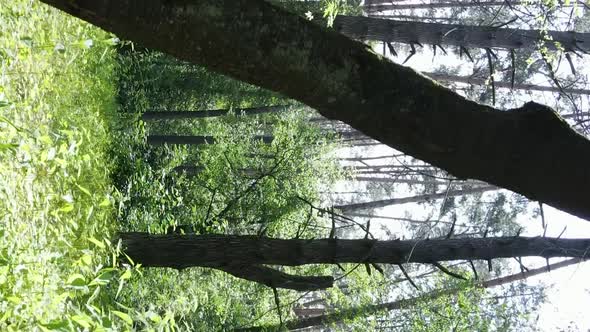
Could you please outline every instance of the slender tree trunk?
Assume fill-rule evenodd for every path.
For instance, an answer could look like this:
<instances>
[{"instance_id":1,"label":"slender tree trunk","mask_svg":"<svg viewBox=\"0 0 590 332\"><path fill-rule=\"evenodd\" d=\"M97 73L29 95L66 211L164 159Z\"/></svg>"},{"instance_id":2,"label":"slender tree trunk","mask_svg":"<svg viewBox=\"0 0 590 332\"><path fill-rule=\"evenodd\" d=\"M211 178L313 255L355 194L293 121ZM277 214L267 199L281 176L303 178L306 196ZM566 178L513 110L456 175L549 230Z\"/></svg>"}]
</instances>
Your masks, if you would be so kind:
<instances>
[{"instance_id":1,"label":"slender tree trunk","mask_svg":"<svg viewBox=\"0 0 590 332\"><path fill-rule=\"evenodd\" d=\"M366 46L261 0L40 0L119 35L121 39L128 39L237 79L260 86L306 104L328 118L342 121L391 147L446 170L458 178L477 179L500 186L590 220L590 142L563 122L550 107L530 102L519 108L504 111L470 101L413 70L391 62L369 51Z\"/></svg>"},{"instance_id":2,"label":"slender tree trunk","mask_svg":"<svg viewBox=\"0 0 590 332\"><path fill-rule=\"evenodd\" d=\"M367 175L379 175L398 176L402 176L412 174L418 174L426 172L432 172L437 169L405 169L399 168L401 169L382 169L372 170L370 169L354 170L355 175L359 177ZM377 181L384 182L396 182L392 180L394 179L389 179L377 178L376 182ZM370 177L362 180L371 181L373 178Z\"/></svg>"},{"instance_id":3,"label":"slender tree trunk","mask_svg":"<svg viewBox=\"0 0 590 332\"><path fill-rule=\"evenodd\" d=\"M382 164L378 164L376 165L351 166L345 166L345 169L355 170L376 169L380 170L389 169L400 169L404 170L411 169L421 169L432 170L436 169L433 166L429 165L414 165L410 164L406 165L392 165ZM358 159L365 160L361 158L360 158Z\"/></svg>"},{"instance_id":4,"label":"slender tree trunk","mask_svg":"<svg viewBox=\"0 0 590 332\"><path fill-rule=\"evenodd\" d=\"M144 233L120 233L125 254L136 263L141 263L143 267L167 267L179 269L195 266L217 268L228 266L251 266L263 264L295 266L311 264L358 263L404 264L409 263L429 263L454 260L486 260L498 258L536 256L549 258L554 257L573 257L582 258L590 255L590 239L566 239L535 237L502 237L417 240L401 240L381 241L366 239L353 240L337 239L275 239L256 236L206 235L183 235L171 234L159 235Z\"/></svg>"},{"instance_id":5,"label":"slender tree trunk","mask_svg":"<svg viewBox=\"0 0 590 332\"><path fill-rule=\"evenodd\" d=\"M446 181L430 180L408 179L391 178L381 177L371 177L357 176L352 179L356 181L367 182L373 182L386 183L397 184L420 185L435 185L444 186L450 184ZM456 182L457 184L482 185L487 185L482 182L473 182L469 181L467 182ZM384 172L379 174L388 175Z\"/></svg>"},{"instance_id":6,"label":"slender tree trunk","mask_svg":"<svg viewBox=\"0 0 590 332\"><path fill-rule=\"evenodd\" d=\"M417 224L446 224L450 225L454 224L453 222L440 220L418 220L409 218L395 217L386 216L378 215L363 213L347 213L346 216L351 217L356 217L372 219L378 219L391 220L407 222Z\"/></svg>"},{"instance_id":7,"label":"slender tree trunk","mask_svg":"<svg viewBox=\"0 0 590 332\"><path fill-rule=\"evenodd\" d=\"M343 158L339 158L339 160L344 161L352 161L363 162L371 160L386 159L388 159L401 158L405 156L404 154L395 154L391 155L386 155L371 157L359 157Z\"/></svg>"},{"instance_id":8,"label":"slender tree trunk","mask_svg":"<svg viewBox=\"0 0 590 332\"><path fill-rule=\"evenodd\" d=\"M293 320L285 322L284 327L290 330L336 323L348 318L352 318L370 315L382 311L389 311L409 308L419 303L424 302L431 301L444 296L455 294L462 290L460 287L446 290L436 291L427 294L412 298L399 300L391 302L372 305L368 305L341 310L341 311L308 318ZM583 260L575 258L548 265L550 266L530 270L523 273L519 273L483 282L475 283L475 288L489 288L510 283L515 281L522 280L547 272L576 264ZM242 329L238 331L275 331L279 329L279 326L262 326Z\"/></svg>"},{"instance_id":9,"label":"slender tree trunk","mask_svg":"<svg viewBox=\"0 0 590 332\"><path fill-rule=\"evenodd\" d=\"M524 5L528 2L515 0L508 1L446 1L425 3L405 4L394 4L388 3L375 4L367 6L363 6L363 8L366 12L370 13L395 10L416 9L428 9L451 8L462 8L492 6L504 6L508 5L513 6ZM562 4L559 6L572 6L574 2L580 5L584 5L584 1L573 1L568 5Z\"/></svg>"},{"instance_id":10,"label":"slender tree trunk","mask_svg":"<svg viewBox=\"0 0 590 332\"><path fill-rule=\"evenodd\" d=\"M433 17L424 16L406 15L378 15L374 16L368 16L383 19L405 20L416 21L430 21L434 22L437 21L449 23L455 23L460 22L460 19L455 18Z\"/></svg>"},{"instance_id":11,"label":"slender tree trunk","mask_svg":"<svg viewBox=\"0 0 590 332\"><path fill-rule=\"evenodd\" d=\"M371 17L338 15L334 21L334 28L338 31L349 37L362 40L373 40L385 42L396 42L410 44L451 45L472 48L535 49L540 41L545 41L544 46L551 50L558 50L554 42L559 42L561 47L566 51L590 50L590 33L583 33L555 31L526 30L452 24L418 22L414 21L401 21ZM544 37L546 32L548 38Z\"/></svg>"},{"instance_id":12,"label":"slender tree trunk","mask_svg":"<svg viewBox=\"0 0 590 332\"><path fill-rule=\"evenodd\" d=\"M485 192L487 191L498 190L498 188L493 186L484 186L470 189L456 190L452 190L438 193L413 196L408 197L396 198L367 202L350 204L334 206L334 208L347 213L351 211L381 208L386 206L421 202L448 197L452 197Z\"/></svg>"},{"instance_id":13,"label":"slender tree trunk","mask_svg":"<svg viewBox=\"0 0 590 332\"><path fill-rule=\"evenodd\" d=\"M176 145L192 145L213 144L217 143L215 137L211 136L188 136L166 135L149 135L147 138L147 143L151 145L178 144ZM264 143L269 144L274 140L274 136L255 136L254 139L257 140L262 140Z\"/></svg>"},{"instance_id":14,"label":"slender tree trunk","mask_svg":"<svg viewBox=\"0 0 590 332\"><path fill-rule=\"evenodd\" d=\"M560 93L590 95L590 89L564 88L562 90L556 87L527 84L514 84L514 88L510 82L494 81L495 87L534 91L542 91ZM490 83L485 79L473 77L448 74L442 73L424 72L425 75L439 81L456 82L477 85L485 85Z\"/></svg>"},{"instance_id":15,"label":"slender tree trunk","mask_svg":"<svg viewBox=\"0 0 590 332\"><path fill-rule=\"evenodd\" d=\"M225 116L231 112L237 115L255 115L259 114L283 112L288 110L293 106L289 105L282 105L278 106L271 106L251 108L235 109L222 109L212 110L190 111L150 111L142 113L142 118L144 121L157 120L190 119L197 118L214 117Z\"/></svg>"}]
</instances>

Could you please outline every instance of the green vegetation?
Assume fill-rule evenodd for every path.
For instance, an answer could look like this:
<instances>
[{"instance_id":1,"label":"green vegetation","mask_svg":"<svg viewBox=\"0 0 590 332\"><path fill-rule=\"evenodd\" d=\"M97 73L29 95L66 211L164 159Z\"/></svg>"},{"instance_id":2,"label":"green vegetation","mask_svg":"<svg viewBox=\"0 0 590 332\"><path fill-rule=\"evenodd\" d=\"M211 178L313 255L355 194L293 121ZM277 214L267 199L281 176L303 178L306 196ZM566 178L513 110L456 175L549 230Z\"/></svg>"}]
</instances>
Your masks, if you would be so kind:
<instances>
[{"instance_id":1,"label":"green vegetation","mask_svg":"<svg viewBox=\"0 0 590 332\"><path fill-rule=\"evenodd\" d=\"M117 226L113 222L113 189L110 183L111 164L106 155L110 141L108 123L115 111L114 57L112 36L36 2L3 0L0 6L0 170L0 298L1 306L0 329L12 331L30 330L34 327L43 329L87 327L96 324L107 326L126 316L106 309L105 287L111 277L125 272L111 269L110 240Z\"/></svg>"},{"instance_id":2,"label":"green vegetation","mask_svg":"<svg viewBox=\"0 0 590 332\"><path fill-rule=\"evenodd\" d=\"M128 42L121 42L112 35L32 0L0 0L0 331L40 331L179 330L209 331L258 326L274 326L294 317L292 309L301 305L306 294L269 288L214 269L196 268L178 270L144 267L122 257L117 231L160 233L233 234L309 239L332 236L356 237L371 224L355 224L342 215L338 221L322 204L335 183L346 175L337 162L335 150L341 146L337 136L309 120L318 115L306 107L277 94L217 74ZM408 280L406 270L362 263L276 268L281 271L301 275L331 275L336 279L334 288L316 293L327 312L384 303L407 291L399 286ZM398 317L403 327L412 326L413 330L483 329L493 322L500 327L502 315L515 315L503 306L494 311L482 304L484 292L468 289L464 292L411 308ZM464 217L458 227L478 229L478 221L487 223L481 232L515 233L517 208L501 193L482 206L482 196L446 200L436 211L440 218L458 213ZM359 13L359 1L327 0L318 2L284 1L280 4L300 14L324 12L329 21L340 13ZM227 116L141 121L141 114L148 111L198 111L228 109ZM185 145L149 145L148 137L156 135L214 137L214 143ZM362 331L380 326L378 318L350 315L332 325ZM236 109L288 105L288 112L243 115ZM433 223L429 230L434 236L450 236L456 223ZM424 277L419 280L433 291L453 283L435 274L434 281ZM408 233L421 234L428 219L404 228ZM371 231L394 239L402 236L372 225ZM429 275L435 272L409 266L407 272ZM470 274L464 266L452 270ZM381 196L394 195L390 189Z\"/></svg>"},{"instance_id":3,"label":"green vegetation","mask_svg":"<svg viewBox=\"0 0 590 332\"><path fill-rule=\"evenodd\" d=\"M0 250L0 330L52 330L156 328L209 329L250 324L253 317L263 317L274 306L272 291L252 282L243 281L217 271L196 268L181 272L159 269L134 271L129 263L120 267L112 240L118 230L161 232L264 233L274 236L311 236L323 218L311 213L305 200L316 201L319 189L340 177L328 152L334 147L327 136L305 122L310 111L294 109L287 115L239 116L187 121L164 121L145 124L137 119L146 110L190 110L260 106L286 103L282 97L187 65L157 53L129 50L133 45L116 46L117 38L36 2L3 0L0 9L0 55L2 63L0 74L0 201L2 214ZM216 144L196 147L150 147L144 138L151 133L216 135ZM182 174L173 168L187 164L205 166L197 175ZM274 141L268 145L251 138L256 134L273 135ZM284 301L294 300L297 293L280 292ZM316 273L327 268L308 267Z\"/></svg>"}]
</instances>

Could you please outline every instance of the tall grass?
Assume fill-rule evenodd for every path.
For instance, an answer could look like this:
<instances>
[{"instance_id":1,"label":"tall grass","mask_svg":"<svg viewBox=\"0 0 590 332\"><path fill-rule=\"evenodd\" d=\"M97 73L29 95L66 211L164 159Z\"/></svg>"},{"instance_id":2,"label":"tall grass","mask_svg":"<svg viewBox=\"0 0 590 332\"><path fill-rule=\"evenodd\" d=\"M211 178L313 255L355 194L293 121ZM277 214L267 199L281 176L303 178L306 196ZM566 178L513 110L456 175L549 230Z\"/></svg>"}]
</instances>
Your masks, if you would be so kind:
<instances>
[{"instance_id":1,"label":"tall grass","mask_svg":"<svg viewBox=\"0 0 590 332\"><path fill-rule=\"evenodd\" d=\"M93 329L102 326L128 325L130 319L122 312L104 309L112 302L103 289L112 287L108 282L122 273L108 267L113 264L110 241L115 228L110 168L106 155L110 139L108 119L115 112L114 57L112 36L78 20L69 17L35 1L19 0L0 0L0 331Z\"/></svg>"}]
</instances>

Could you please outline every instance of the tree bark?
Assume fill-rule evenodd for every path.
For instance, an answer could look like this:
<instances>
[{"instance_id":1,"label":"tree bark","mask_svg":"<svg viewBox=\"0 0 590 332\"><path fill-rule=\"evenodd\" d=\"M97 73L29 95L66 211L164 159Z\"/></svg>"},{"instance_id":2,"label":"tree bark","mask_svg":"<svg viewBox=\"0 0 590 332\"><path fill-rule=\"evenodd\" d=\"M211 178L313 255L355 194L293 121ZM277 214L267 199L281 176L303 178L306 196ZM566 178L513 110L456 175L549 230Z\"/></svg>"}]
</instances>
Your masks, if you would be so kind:
<instances>
[{"instance_id":1,"label":"tree bark","mask_svg":"<svg viewBox=\"0 0 590 332\"><path fill-rule=\"evenodd\" d=\"M359 157L343 158L339 158L339 160L344 161L351 161L362 162L370 160L385 159L390 159L401 158L405 156L404 154L396 154L392 155L386 155L371 157Z\"/></svg>"},{"instance_id":2,"label":"tree bark","mask_svg":"<svg viewBox=\"0 0 590 332\"><path fill-rule=\"evenodd\" d=\"M403 299L391 302L350 308L318 316L308 318L286 321L283 326L289 330L329 324L340 322L344 319L368 315L376 313L380 311L388 311L409 308L420 302L431 301L446 295L454 294L462 290L459 288L436 291L413 298ZM491 280L475 283L475 288L489 288L521 280L554 270L569 266L581 262L581 259L574 258L549 265L545 267L530 270L523 273L519 273ZM233 331L275 331L279 330L280 326L276 325L274 326L262 326L239 329Z\"/></svg>"},{"instance_id":3,"label":"tree bark","mask_svg":"<svg viewBox=\"0 0 590 332\"><path fill-rule=\"evenodd\" d=\"M140 263L145 267L166 267L179 269L196 266L222 269L228 266L253 266L262 264L295 266L311 264L360 263L402 264L409 263L429 263L454 260L488 260L496 258L538 256L549 258L554 257L572 257L583 258L589 256L590 239L567 239L536 237L505 237L417 240L401 240L381 241L366 239L355 240L333 239L277 239L255 236L209 235L185 235L171 234L159 235L144 233L120 233L125 254L136 263Z\"/></svg>"},{"instance_id":4,"label":"tree bark","mask_svg":"<svg viewBox=\"0 0 590 332\"><path fill-rule=\"evenodd\" d=\"M414 165L410 164L406 165L392 165L382 164L372 165L366 164L362 166L345 166L345 169L353 170L364 170L369 169L388 170L393 169L400 170L398 169L405 170L410 170L414 169L427 170L432 171L437 169L429 165L423 165L425 164L418 165ZM361 161L366 159L360 158L360 162Z\"/></svg>"},{"instance_id":5,"label":"tree bark","mask_svg":"<svg viewBox=\"0 0 590 332\"><path fill-rule=\"evenodd\" d=\"M349 217L355 217L373 219L380 219L389 220L400 221L417 224L445 224L450 225L457 224L450 221L436 220L419 220L407 218L399 217L392 217L388 216L376 215L364 213L347 213L346 215Z\"/></svg>"},{"instance_id":6,"label":"tree bark","mask_svg":"<svg viewBox=\"0 0 590 332\"><path fill-rule=\"evenodd\" d=\"M574 94L590 95L590 89L565 88L561 89L555 87L530 84L514 84L514 87L510 82L494 81L495 87L534 91L539 91ZM473 77L431 72L422 72L427 76L438 81L456 82L477 85L485 85L490 83L485 79Z\"/></svg>"},{"instance_id":7,"label":"tree bark","mask_svg":"<svg viewBox=\"0 0 590 332\"><path fill-rule=\"evenodd\" d=\"M291 105L282 105L278 106L271 106L250 108L234 109L203 110L199 111L150 111L142 113L142 120L146 121L155 120L191 119L198 118L215 117L224 116L232 112L237 115L256 115L260 114L282 112L290 109Z\"/></svg>"},{"instance_id":8,"label":"tree bark","mask_svg":"<svg viewBox=\"0 0 590 332\"><path fill-rule=\"evenodd\" d=\"M166 135L149 135L147 138L147 143L150 145L163 145L165 144L188 145L216 144L216 139L212 136L188 136ZM270 144L274 140L274 136L255 136L254 139L259 140L266 144Z\"/></svg>"},{"instance_id":9,"label":"tree bark","mask_svg":"<svg viewBox=\"0 0 590 332\"><path fill-rule=\"evenodd\" d=\"M441 186L448 185L449 181L431 180L412 179L402 178L389 177L361 176L355 176L352 180L364 182L377 182L382 183L418 185L439 185ZM487 184L482 182L474 181L458 181L454 184L464 184L486 186ZM393 174L386 171L381 171L383 172L371 173L364 172L360 174L375 174L386 175ZM497 186L493 188L498 189Z\"/></svg>"},{"instance_id":10,"label":"tree bark","mask_svg":"<svg viewBox=\"0 0 590 332\"><path fill-rule=\"evenodd\" d=\"M520 108L504 111L470 101L411 69L393 63L371 52L364 44L353 41L334 31L329 31L315 24L261 0L41 0L126 39L172 54L181 59L205 66L209 69L290 97L318 110L325 117L342 121L389 146L446 170L458 178L477 179L500 186L584 218L590 219L590 141L573 130L548 107L530 102Z\"/></svg>"},{"instance_id":11,"label":"tree bark","mask_svg":"<svg viewBox=\"0 0 590 332\"><path fill-rule=\"evenodd\" d=\"M529 2L514 0L507 1L449 1L425 3L405 4L389 4L385 3L375 4L367 6L363 6L363 8L366 12L370 13L394 10L415 9L426 9L449 8L460 8L492 6L503 6L508 5L512 6L525 5ZM562 4L559 6L573 6L573 2L579 5L585 5L584 1L572 1L569 5Z\"/></svg>"},{"instance_id":12,"label":"tree bark","mask_svg":"<svg viewBox=\"0 0 590 332\"><path fill-rule=\"evenodd\" d=\"M493 186L484 186L469 189L457 190L453 190L437 193L398 198L389 199L358 203L334 206L334 208L346 213L351 211L381 208L386 206L421 202L448 197L452 197L485 192L487 191L498 190L498 188Z\"/></svg>"},{"instance_id":13,"label":"tree bark","mask_svg":"<svg viewBox=\"0 0 590 332\"><path fill-rule=\"evenodd\" d=\"M412 44L448 45L472 48L534 49L540 41L544 41L543 45L552 50L558 50L554 42L559 42L565 51L580 51L585 52L590 51L590 33L579 33L571 31L566 32L549 30L545 32L538 30L526 30L480 26L473 26L454 24L432 23L409 21L402 21L370 17L337 15L334 21L334 28L345 35L355 39ZM544 37L546 33L549 37Z\"/></svg>"}]
</instances>

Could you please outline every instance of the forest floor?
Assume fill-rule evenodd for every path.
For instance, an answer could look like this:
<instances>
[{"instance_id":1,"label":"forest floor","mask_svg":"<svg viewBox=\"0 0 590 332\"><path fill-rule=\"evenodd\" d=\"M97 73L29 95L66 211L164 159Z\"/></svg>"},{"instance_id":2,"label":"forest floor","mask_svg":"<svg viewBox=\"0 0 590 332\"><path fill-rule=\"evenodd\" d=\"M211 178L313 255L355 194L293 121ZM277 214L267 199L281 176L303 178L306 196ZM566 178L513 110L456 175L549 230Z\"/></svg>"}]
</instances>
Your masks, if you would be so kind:
<instances>
[{"instance_id":1,"label":"forest floor","mask_svg":"<svg viewBox=\"0 0 590 332\"><path fill-rule=\"evenodd\" d=\"M111 163L108 156L111 139L110 124L116 115L115 52L113 46L117 41L112 36L89 25L51 9L37 1L15 0L1 0L0 5L0 295L0 330L69 330L109 324L109 320L121 320L124 324L128 317L122 312L102 311L104 303L111 301L101 288L108 284L111 277L120 275L113 268L111 241L116 229L113 186L111 182Z\"/></svg>"}]
</instances>

